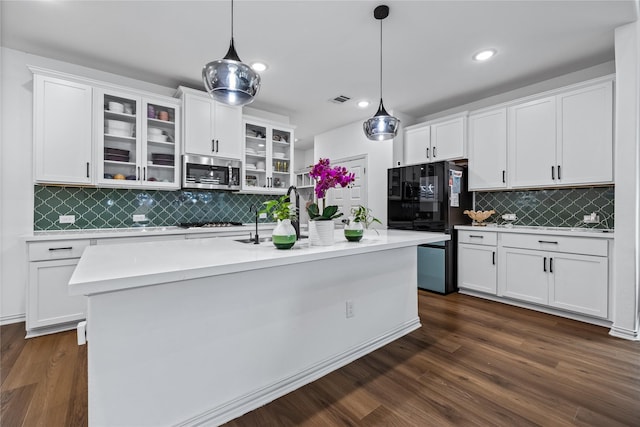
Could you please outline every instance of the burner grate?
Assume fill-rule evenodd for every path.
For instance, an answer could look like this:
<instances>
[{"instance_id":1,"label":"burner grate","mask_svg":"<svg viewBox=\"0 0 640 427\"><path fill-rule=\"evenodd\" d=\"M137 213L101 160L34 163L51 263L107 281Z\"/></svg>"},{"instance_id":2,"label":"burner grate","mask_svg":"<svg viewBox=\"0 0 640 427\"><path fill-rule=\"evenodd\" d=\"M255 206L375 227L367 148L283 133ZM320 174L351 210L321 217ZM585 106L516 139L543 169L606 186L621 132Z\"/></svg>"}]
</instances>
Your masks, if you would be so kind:
<instances>
[{"instance_id":1,"label":"burner grate","mask_svg":"<svg viewBox=\"0 0 640 427\"><path fill-rule=\"evenodd\" d=\"M228 221L226 222L198 222L180 223L179 226L183 228L212 228L223 227L242 226L243 224L239 222Z\"/></svg>"}]
</instances>

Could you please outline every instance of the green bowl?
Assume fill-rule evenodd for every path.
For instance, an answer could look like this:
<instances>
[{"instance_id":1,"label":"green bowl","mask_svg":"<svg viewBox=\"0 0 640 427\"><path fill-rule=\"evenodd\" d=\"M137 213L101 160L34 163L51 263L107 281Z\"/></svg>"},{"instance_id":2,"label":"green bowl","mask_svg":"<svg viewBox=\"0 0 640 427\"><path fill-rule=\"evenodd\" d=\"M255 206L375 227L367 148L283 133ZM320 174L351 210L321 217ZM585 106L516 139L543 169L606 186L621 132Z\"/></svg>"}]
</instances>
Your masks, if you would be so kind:
<instances>
[{"instance_id":1,"label":"green bowl","mask_svg":"<svg viewBox=\"0 0 640 427\"><path fill-rule=\"evenodd\" d=\"M274 245L277 249L290 249L295 244L296 240L296 235L294 234L292 235L272 235L272 241Z\"/></svg>"},{"instance_id":2,"label":"green bowl","mask_svg":"<svg viewBox=\"0 0 640 427\"><path fill-rule=\"evenodd\" d=\"M345 229L344 232L345 237L348 241L353 242L357 242L361 240L363 236L364 231L362 230L351 230Z\"/></svg>"}]
</instances>

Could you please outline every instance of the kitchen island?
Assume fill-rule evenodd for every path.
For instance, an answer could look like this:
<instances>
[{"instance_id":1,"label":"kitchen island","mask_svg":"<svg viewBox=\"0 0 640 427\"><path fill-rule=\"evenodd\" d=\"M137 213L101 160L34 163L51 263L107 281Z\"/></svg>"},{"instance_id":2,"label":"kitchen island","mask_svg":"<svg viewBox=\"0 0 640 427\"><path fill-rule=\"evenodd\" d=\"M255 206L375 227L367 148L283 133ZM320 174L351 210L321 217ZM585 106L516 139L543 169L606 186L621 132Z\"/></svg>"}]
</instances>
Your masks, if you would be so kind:
<instances>
[{"instance_id":1,"label":"kitchen island","mask_svg":"<svg viewBox=\"0 0 640 427\"><path fill-rule=\"evenodd\" d=\"M302 240L291 250L276 250L269 241L258 245L237 242L230 237L87 247L69 283L69 294L88 296L87 336L88 340L89 425L209 425L223 423L271 401L344 365L420 327L417 311L417 245L450 239L446 234L389 230L370 235L358 243L346 242L339 229L336 233L336 244L328 247L310 246Z\"/></svg>"}]
</instances>

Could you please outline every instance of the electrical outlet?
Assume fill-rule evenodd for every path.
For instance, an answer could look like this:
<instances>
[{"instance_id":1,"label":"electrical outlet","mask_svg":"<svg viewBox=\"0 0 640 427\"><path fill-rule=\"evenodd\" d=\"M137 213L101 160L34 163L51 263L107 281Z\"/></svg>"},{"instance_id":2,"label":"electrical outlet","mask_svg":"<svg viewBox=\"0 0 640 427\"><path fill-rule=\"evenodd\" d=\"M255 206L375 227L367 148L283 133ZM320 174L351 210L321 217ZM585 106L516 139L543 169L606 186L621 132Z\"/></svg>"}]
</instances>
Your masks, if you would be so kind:
<instances>
[{"instance_id":1,"label":"electrical outlet","mask_svg":"<svg viewBox=\"0 0 640 427\"><path fill-rule=\"evenodd\" d=\"M354 304L352 300L347 300L346 303L346 318L349 318L354 317Z\"/></svg>"},{"instance_id":2,"label":"electrical outlet","mask_svg":"<svg viewBox=\"0 0 640 427\"><path fill-rule=\"evenodd\" d=\"M147 219L146 215L142 214L134 214L133 217L133 221L136 222L142 222L147 221Z\"/></svg>"},{"instance_id":3,"label":"electrical outlet","mask_svg":"<svg viewBox=\"0 0 640 427\"><path fill-rule=\"evenodd\" d=\"M75 222L75 215L60 215L59 218L59 223L62 224L74 224Z\"/></svg>"},{"instance_id":4,"label":"electrical outlet","mask_svg":"<svg viewBox=\"0 0 640 427\"><path fill-rule=\"evenodd\" d=\"M263 212L259 214L259 218L261 219L265 219L267 218L267 214Z\"/></svg>"},{"instance_id":5,"label":"electrical outlet","mask_svg":"<svg viewBox=\"0 0 640 427\"><path fill-rule=\"evenodd\" d=\"M504 220L511 221L515 221L517 218L516 214L506 214L502 215L502 217Z\"/></svg>"},{"instance_id":6,"label":"electrical outlet","mask_svg":"<svg viewBox=\"0 0 640 427\"><path fill-rule=\"evenodd\" d=\"M589 215L584 215L583 218L583 223L588 224L595 224L600 222L599 214L598 216L596 213L592 213Z\"/></svg>"}]
</instances>

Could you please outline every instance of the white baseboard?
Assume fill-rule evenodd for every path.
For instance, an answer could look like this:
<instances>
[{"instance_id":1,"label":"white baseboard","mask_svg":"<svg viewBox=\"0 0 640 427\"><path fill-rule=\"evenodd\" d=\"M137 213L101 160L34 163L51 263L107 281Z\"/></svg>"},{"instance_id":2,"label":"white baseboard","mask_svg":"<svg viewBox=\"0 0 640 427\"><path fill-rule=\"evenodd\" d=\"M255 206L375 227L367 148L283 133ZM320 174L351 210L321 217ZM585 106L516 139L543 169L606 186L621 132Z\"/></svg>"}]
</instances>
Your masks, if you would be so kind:
<instances>
[{"instance_id":1,"label":"white baseboard","mask_svg":"<svg viewBox=\"0 0 640 427\"><path fill-rule=\"evenodd\" d=\"M26 315L23 313L19 314L17 314L5 316L0 316L0 326L26 321Z\"/></svg>"},{"instance_id":2,"label":"white baseboard","mask_svg":"<svg viewBox=\"0 0 640 427\"><path fill-rule=\"evenodd\" d=\"M597 318L543 306L526 302L509 299L467 289L460 289L459 293L502 303L541 312L582 322L610 328L612 324L611 320Z\"/></svg>"},{"instance_id":3,"label":"white baseboard","mask_svg":"<svg viewBox=\"0 0 640 427\"><path fill-rule=\"evenodd\" d=\"M632 330L625 328L619 327L614 325L610 330L609 334L614 337L625 339L633 341L640 341L640 336L638 330Z\"/></svg>"},{"instance_id":4,"label":"white baseboard","mask_svg":"<svg viewBox=\"0 0 640 427\"><path fill-rule=\"evenodd\" d=\"M80 320L69 323L64 324L27 330L25 338L31 338L50 334L72 330L75 330Z\"/></svg>"},{"instance_id":5,"label":"white baseboard","mask_svg":"<svg viewBox=\"0 0 640 427\"><path fill-rule=\"evenodd\" d=\"M416 318L383 335L373 339L347 351L336 355L292 376L216 407L204 412L177 425L183 427L219 425L241 416L309 383L310 383L395 340L421 327L419 318Z\"/></svg>"}]
</instances>

